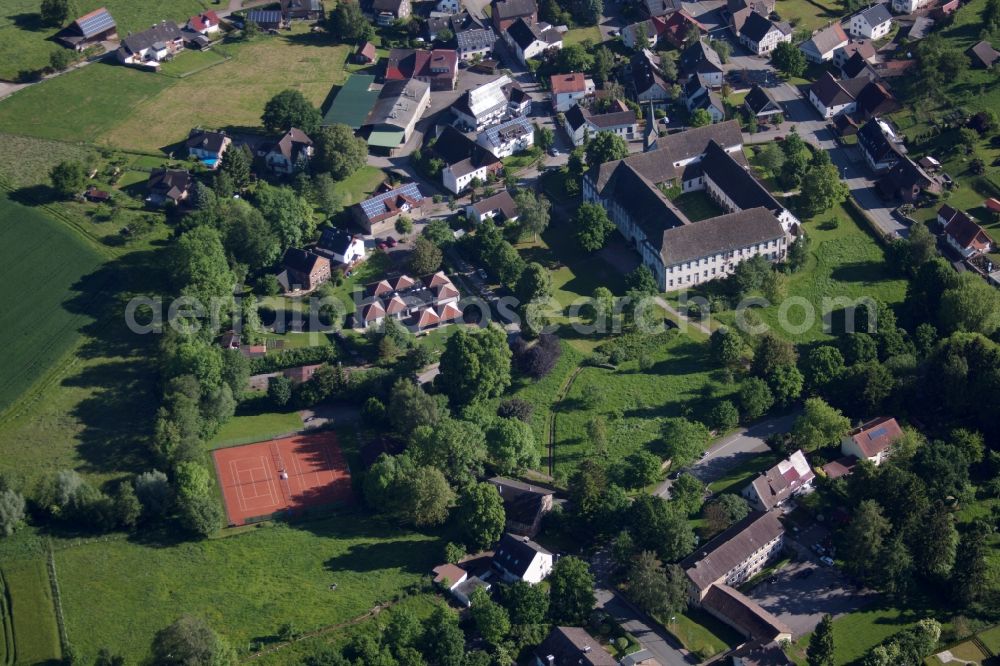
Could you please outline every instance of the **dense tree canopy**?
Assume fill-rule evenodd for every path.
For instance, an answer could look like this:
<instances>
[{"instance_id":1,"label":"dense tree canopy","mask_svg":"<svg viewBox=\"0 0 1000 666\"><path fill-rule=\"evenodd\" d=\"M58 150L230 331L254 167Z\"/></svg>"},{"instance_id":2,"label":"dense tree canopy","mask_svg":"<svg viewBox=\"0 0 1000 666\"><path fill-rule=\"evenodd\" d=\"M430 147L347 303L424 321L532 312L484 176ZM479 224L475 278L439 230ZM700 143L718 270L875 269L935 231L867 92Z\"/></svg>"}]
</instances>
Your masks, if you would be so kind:
<instances>
[{"instance_id":1,"label":"dense tree canopy","mask_svg":"<svg viewBox=\"0 0 1000 666\"><path fill-rule=\"evenodd\" d=\"M299 90L287 89L277 94L266 103L261 120L263 125L271 133L282 133L294 127L301 130L310 136L320 127L321 117L319 111L308 101Z\"/></svg>"},{"instance_id":2,"label":"dense tree canopy","mask_svg":"<svg viewBox=\"0 0 1000 666\"><path fill-rule=\"evenodd\" d=\"M437 380L443 392L447 394L454 404L466 404L487 398L498 397L510 385L511 355L503 328L492 326L472 333L463 328L449 338L440 361L440 374Z\"/></svg>"},{"instance_id":3,"label":"dense tree canopy","mask_svg":"<svg viewBox=\"0 0 1000 666\"><path fill-rule=\"evenodd\" d=\"M365 165L368 154L366 141L355 136L350 127L342 124L335 124L328 126L323 126L311 136L314 142L315 154L310 163L311 167L317 171L328 172L335 180L343 180Z\"/></svg>"}]
</instances>

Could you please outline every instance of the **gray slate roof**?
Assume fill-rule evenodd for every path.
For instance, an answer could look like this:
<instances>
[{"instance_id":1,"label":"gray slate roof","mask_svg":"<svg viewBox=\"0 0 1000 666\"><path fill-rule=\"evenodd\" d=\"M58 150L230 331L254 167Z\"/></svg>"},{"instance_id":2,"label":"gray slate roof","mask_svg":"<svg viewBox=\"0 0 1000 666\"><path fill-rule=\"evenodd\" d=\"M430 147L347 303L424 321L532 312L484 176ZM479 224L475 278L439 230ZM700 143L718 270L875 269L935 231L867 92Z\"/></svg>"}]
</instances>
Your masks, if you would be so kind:
<instances>
[{"instance_id":1,"label":"gray slate roof","mask_svg":"<svg viewBox=\"0 0 1000 666\"><path fill-rule=\"evenodd\" d=\"M754 513L726 530L682 561L681 566L699 590L704 590L744 561L747 557L785 531L776 514L769 513ZM690 228L748 213L754 213L754 219L746 220L763 235L770 234L768 222L773 221L781 235L780 226L767 211L761 208L755 211L745 211L693 224ZM741 233L739 224L733 225L730 221L731 233ZM742 245L731 244L733 249L758 241L750 239ZM726 233L727 229L716 229L720 233ZM697 257L693 255L687 259Z\"/></svg>"},{"instance_id":2,"label":"gray slate roof","mask_svg":"<svg viewBox=\"0 0 1000 666\"><path fill-rule=\"evenodd\" d=\"M858 13L872 26L876 26L892 19L891 14L886 4L878 3Z\"/></svg>"},{"instance_id":3,"label":"gray slate roof","mask_svg":"<svg viewBox=\"0 0 1000 666\"><path fill-rule=\"evenodd\" d=\"M784 232L775 215L764 207L756 207L669 229L663 232L661 254L665 267L689 261L735 250L784 237Z\"/></svg>"},{"instance_id":4,"label":"gray slate roof","mask_svg":"<svg viewBox=\"0 0 1000 666\"><path fill-rule=\"evenodd\" d=\"M738 162L727 152L714 141L710 141L701 162L701 170L714 181L724 187L728 195L739 208L744 210L759 207L764 208L778 214L783 208L764 186L754 177L750 171Z\"/></svg>"},{"instance_id":5,"label":"gray slate roof","mask_svg":"<svg viewBox=\"0 0 1000 666\"><path fill-rule=\"evenodd\" d=\"M538 544L526 538L507 533L501 539L494 553L493 561L511 573L520 577L524 575L537 554L551 555L550 551Z\"/></svg>"},{"instance_id":6,"label":"gray slate roof","mask_svg":"<svg viewBox=\"0 0 1000 666\"><path fill-rule=\"evenodd\" d=\"M165 21L144 31L130 35L123 39L121 45L128 52L136 54L145 49L151 48L155 43L173 41L177 40L181 38L181 31L178 25L172 22Z\"/></svg>"},{"instance_id":7,"label":"gray slate roof","mask_svg":"<svg viewBox=\"0 0 1000 666\"><path fill-rule=\"evenodd\" d=\"M756 12L751 12L742 26L740 33L755 42L760 42L772 29L776 27L768 18Z\"/></svg>"},{"instance_id":8,"label":"gray slate roof","mask_svg":"<svg viewBox=\"0 0 1000 666\"><path fill-rule=\"evenodd\" d=\"M506 19L531 16L538 9L534 0L493 0L492 7L492 11L495 17L501 19Z\"/></svg>"}]
</instances>

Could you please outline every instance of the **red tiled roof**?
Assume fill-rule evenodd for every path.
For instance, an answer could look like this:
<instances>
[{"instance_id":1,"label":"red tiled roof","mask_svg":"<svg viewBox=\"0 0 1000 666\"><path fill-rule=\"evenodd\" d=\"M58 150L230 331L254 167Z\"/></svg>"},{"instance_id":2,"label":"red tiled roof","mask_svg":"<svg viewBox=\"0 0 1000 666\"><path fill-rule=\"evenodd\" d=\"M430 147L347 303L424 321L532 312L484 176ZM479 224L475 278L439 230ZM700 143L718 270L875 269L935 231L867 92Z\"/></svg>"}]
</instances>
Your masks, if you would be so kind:
<instances>
[{"instance_id":1,"label":"red tiled roof","mask_svg":"<svg viewBox=\"0 0 1000 666\"><path fill-rule=\"evenodd\" d=\"M833 480L851 473L857 461L856 456L846 456L826 464L822 468L828 479Z\"/></svg>"},{"instance_id":2,"label":"red tiled roof","mask_svg":"<svg viewBox=\"0 0 1000 666\"><path fill-rule=\"evenodd\" d=\"M398 291L410 288L415 284L415 280L404 274L398 277L394 286L394 291Z\"/></svg>"},{"instance_id":3,"label":"red tiled roof","mask_svg":"<svg viewBox=\"0 0 1000 666\"><path fill-rule=\"evenodd\" d=\"M444 272L445 271L439 271L430 278L428 286L433 287L439 286L445 284L451 284L450 280Z\"/></svg>"},{"instance_id":4,"label":"red tiled roof","mask_svg":"<svg viewBox=\"0 0 1000 666\"><path fill-rule=\"evenodd\" d=\"M395 314L404 311L406 308L404 301L397 295L394 295L390 301L386 309L387 314Z\"/></svg>"},{"instance_id":5,"label":"red tiled roof","mask_svg":"<svg viewBox=\"0 0 1000 666\"><path fill-rule=\"evenodd\" d=\"M583 73L573 73L567 74L552 75L551 79L551 90L553 94L580 92L584 92L586 87L585 76Z\"/></svg>"},{"instance_id":6,"label":"red tiled roof","mask_svg":"<svg viewBox=\"0 0 1000 666\"><path fill-rule=\"evenodd\" d=\"M393 291L393 288L387 280L381 280L375 287L373 293L374 296L379 296L384 293L387 293Z\"/></svg>"},{"instance_id":7,"label":"red tiled roof","mask_svg":"<svg viewBox=\"0 0 1000 666\"><path fill-rule=\"evenodd\" d=\"M437 288L437 298L441 300L457 296L459 295L458 290L450 283L444 284Z\"/></svg>"},{"instance_id":8,"label":"red tiled roof","mask_svg":"<svg viewBox=\"0 0 1000 666\"><path fill-rule=\"evenodd\" d=\"M191 28L197 31L200 31L212 26L219 24L219 18L215 11L210 10L201 14L194 16L189 19L189 24Z\"/></svg>"},{"instance_id":9,"label":"red tiled roof","mask_svg":"<svg viewBox=\"0 0 1000 666\"><path fill-rule=\"evenodd\" d=\"M886 450L893 442L902 437L902 432L894 417L879 417L864 424L851 434L852 439L866 457L873 457Z\"/></svg>"},{"instance_id":10,"label":"red tiled roof","mask_svg":"<svg viewBox=\"0 0 1000 666\"><path fill-rule=\"evenodd\" d=\"M374 320L385 316L385 311L380 302L377 301L370 304L366 309L364 314L364 318L366 322Z\"/></svg>"},{"instance_id":11,"label":"red tiled roof","mask_svg":"<svg viewBox=\"0 0 1000 666\"><path fill-rule=\"evenodd\" d=\"M428 307L422 311L417 324L418 328L422 328L439 323L441 320L432 307Z\"/></svg>"},{"instance_id":12,"label":"red tiled roof","mask_svg":"<svg viewBox=\"0 0 1000 666\"><path fill-rule=\"evenodd\" d=\"M949 236L963 249L973 249L981 252L989 250L991 243L990 239L983 229L964 213L960 213L954 216L945 228L945 234Z\"/></svg>"},{"instance_id":13,"label":"red tiled roof","mask_svg":"<svg viewBox=\"0 0 1000 666\"><path fill-rule=\"evenodd\" d=\"M443 307L440 317L441 321L449 321L462 316L462 311L453 303L448 303Z\"/></svg>"},{"instance_id":14,"label":"red tiled roof","mask_svg":"<svg viewBox=\"0 0 1000 666\"><path fill-rule=\"evenodd\" d=\"M466 571L454 564L444 564L436 567L432 570L435 575L434 582L440 584L447 580L453 586L455 585L467 575Z\"/></svg>"}]
</instances>

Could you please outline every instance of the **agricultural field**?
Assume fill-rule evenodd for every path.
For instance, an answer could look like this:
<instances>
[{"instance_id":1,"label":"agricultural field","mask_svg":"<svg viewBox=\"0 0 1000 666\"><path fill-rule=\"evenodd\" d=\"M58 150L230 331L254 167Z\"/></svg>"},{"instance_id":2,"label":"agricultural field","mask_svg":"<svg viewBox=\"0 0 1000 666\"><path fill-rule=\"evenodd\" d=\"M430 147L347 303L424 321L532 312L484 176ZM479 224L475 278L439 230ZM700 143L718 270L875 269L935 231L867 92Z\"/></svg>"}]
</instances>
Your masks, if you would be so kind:
<instances>
[{"instance_id":1,"label":"agricultural field","mask_svg":"<svg viewBox=\"0 0 1000 666\"><path fill-rule=\"evenodd\" d=\"M419 582L440 559L444 543L441 538L403 531L368 518L362 521L345 514L294 526L281 525L254 529L229 537L198 542L146 544L123 540L88 544L57 551L56 558L68 635L87 661L92 661L98 650L105 645L135 664L144 658L154 633L187 612L203 617L242 651L252 642L269 642L282 624L289 623L306 632L359 617L378 603L392 600L402 590ZM101 612L93 612L95 600L100 600Z\"/></svg>"},{"instance_id":2,"label":"agricultural field","mask_svg":"<svg viewBox=\"0 0 1000 666\"><path fill-rule=\"evenodd\" d=\"M99 267L102 258L73 232L40 212L11 201L0 189L0 217L6 221L0 228L0 275L5 305L0 312L0 330L4 339L0 349L0 364L5 370L0 377L0 411L6 409L54 363L76 345L82 328L90 321L87 305L89 296L80 285L81 279Z\"/></svg>"},{"instance_id":3,"label":"agricultural field","mask_svg":"<svg viewBox=\"0 0 1000 666\"><path fill-rule=\"evenodd\" d=\"M10 600L10 617L5 619L0 631L7 629L6 619L11 621L13 653L9 663L26 664L43 663L60 657L61 650L51 586L44 558L38 557L33 559L5 561L0 571Z\"/></svg>"},{"instance_id":4,"label":"agricultural field","mask_svg":"<svg viewBox=\"0 0 1000 666\"><path fill-rule=\"evenodd\" d=\"M50 53L63 48L50 39L60 29L42 26L38 12L39 2L35 0L5 0L0 6L0 80L14 80L22 70L36 70L49 64ZM213 6L200 0L168 0L152 3L129 0L82 0L73 4L81 15L103 6L108 8L116 22L120 36L145 29L162 20L185 21L189 17Z\"/></svg>"}]
</instances>

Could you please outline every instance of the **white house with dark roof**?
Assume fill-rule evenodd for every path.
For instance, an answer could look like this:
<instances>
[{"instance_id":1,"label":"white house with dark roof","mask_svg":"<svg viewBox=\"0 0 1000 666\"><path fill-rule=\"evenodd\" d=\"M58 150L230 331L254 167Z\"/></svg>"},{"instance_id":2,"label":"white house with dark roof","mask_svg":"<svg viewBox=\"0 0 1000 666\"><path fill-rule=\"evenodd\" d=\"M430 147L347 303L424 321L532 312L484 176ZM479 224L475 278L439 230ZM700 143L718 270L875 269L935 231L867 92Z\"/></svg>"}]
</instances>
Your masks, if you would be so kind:
<instances>
[{"instance_id":1,"label":"white house with dark roof","mask_svg":"<svg viewBox=\"0 0 1000 666\"><path fill-rule=\"evenodd\" d=\"M218 167L225 152L232 144L232 139L223 131L215 131L198 128L191 130L185 144L189 156L197 159L210 168L214 169Z\"/></svg>"},{"instance_id":2,"label":"white house with dark roof","mask_svg":"<svg viewBox=\"0 0 1000 666\"><path fill-rule=\"evenodd\" d=\"M604 649L599 641L582 628L555 626L544 641L533 650L533 660L529 663L533 666L617 666L618 662Z\"/></svg>"},{"instance_id":3,"label":"white house with dark roof","mask_svg":"<svg viewBox=\"0 0 1000 666\"><path fill-rule=\"evenodd\" d=\"M527 65L527 61L553 49L562 49L562 34L555 27L545 23L529 23L523 18L518 18L506 31L503 36L510 47L522 65Z\"/></svg>"},{"instance_id":4,"label":"white house with dark roof","mask_svg":"<svg viewBox=\"0 0 1000 666\"><path fill-rule=\"evenodd\" d=\"M496 79L471 89L460 95L450 108L456 119L456 124L477 132L500 122L508 115L511 96L511 91L515 89L512 80L505 74Z\"/></svg>"},{"instance_id":5,"label":"white house with dark roof","mask_svg":"<svg viewBox=\"0 0 1000 666\"><path fill-rule=\"evenodd\" d=\"M553 507L554 490L503 477L493 477L487 481L498 490L504 505L506 520L506 530L517 535L532 537L539 531L542 519Z\"/></svg>"},{"instance_id":6,"label":"white house with dark roof","mask_svg":"<svg viewBox=\"0 0 1000 666\"><path fill-rule=\"evenodd\" d=\"M132 34L124 38L116 52L116 56L121 64L142 65L158 67L160 62L169 59L176 53L183 49L183 37L180 29L175 22L164 21L144 31Z\"/></svg>"},{"instance_id":7,"label":"white house with dark roof","mask_svg":"<svg viewBox=\"0 0 1000 666\"><path fill-rule=\"evenodd\" d=\"M456 50L461 61L469 61L478 56L484 58L489 56L493 49L496 38L495 33L491 30L479 28L463 31L456 34Z\"/></svg>"},{"instance_id":8,"label":"white house with dark roof","mask_svg":"<svg viewBox=\"0 0 1000 666\"><path fill-rule=\"evenodd\" d=\"M754 11L749 14L740 31L740 43L747 47L750 51L758 55L766 55L775 49L779 43L792 41L792 28L785 22L773 22L765 16Z\"/></svg>"},{"instance_id":9,"label":"white house with dark roof","mask_svg":"<svg viewBox=\"0 0 1000 666\"><path fill-rule=\"evenodd\" d=\"M646 49L631 58L628 70L630 91L634 99L641 104L645 102L663 103L670 99L672 84L664 79L660 72L660 57L650 50Z\"/></svg>"},{"instance_id":10,"label":"white house with dark roof","mask_svg":"<svg viewBox=\"0 0 1000 666\"><path fill-rule=\"evenodd\" d=\"M325 255L333 261L349 266L364 259L366 255L364 240L359 236L354 235L337 228L327 227L323 231L315 249L318 254Z\"/></svg>"},{"instance_id":11,"label":"white house with dark roof","mask_svg":"<svg viewBox=\"0 0 1000 666\"><path fill-rule=\"evenodd\" d=\"M858 146L864 156L869 167L875 174L883 174L893 167L906 152L902 137L898 136L887 122L874 116L860 128L857 134Z\"/></svg>"},{"instance_id":12,"label":"white house with dark roof","mask_svg":"<svg viewBox=\"0 0 1000 666\"><path fill-rule=\"evenodd\" d=\"M194 184L194 181L189 172L185 170L162 168L154 168L150 174L147 184L147 192L146 201L155 206L161 206L169 203L179 204L187 199Z\"/></svg>"},{"instance_id":13,"label":"white house with dark roof","mask_svg":"<svg viewBox=\"0 0 1000 666\"><path fill-rule=\"evenodd\" d=\"M692 113L698 110L707 110L713 124L725 120L725 107L720 95L702 80L700 76L690 78L683 90L688 111Z\"/></svg>"},{"instance_id":14,"label":"white house with dark roof","mask_svg":"<svg viewBox=\"0 0 1000 666\"><path fill-rule=\"evenodd\" d=\"M551 572L554 562L553 553L526 537L507 533L501 539L495 550L492 560L492 565L504 581L509 582L520 580L533 584L539 583Z\"/></svg>"},{"instance_id":15,"label":"white house with dark roof","mask_svg":"<svg viewBox=\"0 0 1000 666\"><path fill-rule=\"evenodd\" d=\"M450 126L446 126L440 133L434 147L435 153L445 163L441 173L443 186L454 194L458 194L470 186L474 179L485 183L492 174L497 175L504 169L501 160L484 147Z\"/></svg>"},{"instance_id":16,"label":"white house with dark roof","mask_svg":"<svg viewBox=\"0 0 1000 666\"><path fill-rule=\"evenodd\" d=\"M990 251L993 245L990 236L966 213L945 204L939 209L936 220L942 229L945 240L952 248L964 257L967 258Z\"/></svg>"},{"instance_id":17,"label":"white house with dark roof","mask_svg":"<svg viewBox=\"0 0 1000 666\"><path fill-rule=\"evenodd\" d=\"M844 456L852 456L858 459L866 459L878 467L891 453L892 444L903 436L903 432L895 419L891 417L877 417L854 429L844 436L841 442L841 451Z\"/></svg>"},{"instance_id":18,"label":"white house with dark roof","mask_svg":"<svg viewBox=\"0 0 1000 666\"><path fill-rule=\"evenodd\" d=\"M718 53L706 41L702 38L688 47L682 52L678 61L679 72L684 76L700 78L704 83L712 87L721 87L724 81L724 69Z\"/></svg>"},{"instance_id":19,"label":"white house with dark roof","mask_svg":"<svg viewBox=\"0 0 1000 666\"><path fill-rule=\"evenodd\" d=\"M638 120L635 112L627 108L600 114L594 114L584 107L577 105L569 109L564 115L564 127L573 144L577 146L583 145L587 136L593 137L599 132L605 131L614 133L629 141L638 138Z\"/></svg>"},{"instance_id":20,"label":"white house with dark roof","mask_svg":"<svg viewBox=\"0 0 1000 666\"><path fill-rule=\"evenodd\" d=\"M783 113L783 109L768 90L758 85L754 85L746 95L744 99L744 108L751 114L759 120L766 120Z\"/></svg>"},{"instance_id":21,"label":"white house with dark roof","mask_svg":"<svg viewBox=\"0 0 1000 666\"><path fill-rule=\"evenodd\" d=\"M265 156L265 162L269 169L279 174L290 174L305 168L314 151L313 143L310 137L301 130L293 127L288 130L271 148Z\"/></svg>"},{"instance_id":22,"label":"white house with dark roof","mask_svg":"<svg viewBox=\"0 0 1000 666\"><path fill-rule=\"evenodd\" d=\"M466 216L478 224L489 219L501 224L516 221L519 215L516 205L508 190L504 189L490 196L469 204L465 208Z\"/></svg>"},{"instance_id":23,"label":"white house with dark roof","mask_svg":"<svg viewBox=\"0 0 1000 666\"><path fill-rule=\"evenodd\" d=\"M849 23L849 31L852 36L865 38L873 40L877 40L888 35L892 27L892 16L886 4L877 3L851 16Z\"/></svg>"}]
</instances>

